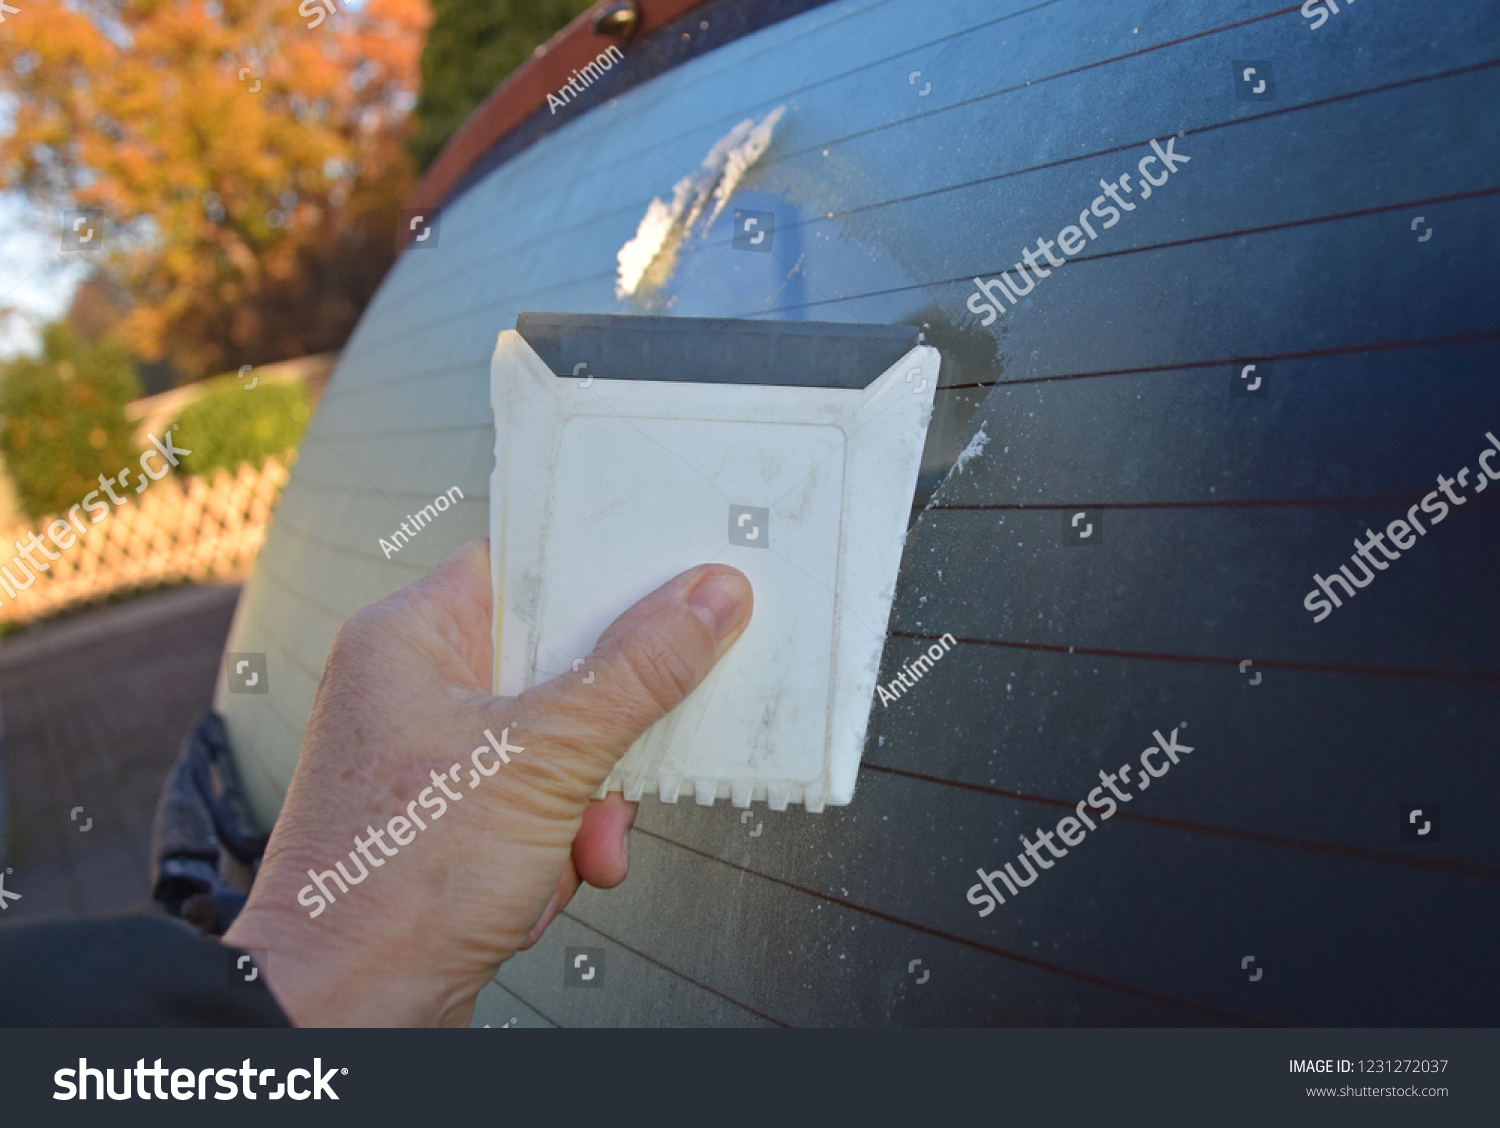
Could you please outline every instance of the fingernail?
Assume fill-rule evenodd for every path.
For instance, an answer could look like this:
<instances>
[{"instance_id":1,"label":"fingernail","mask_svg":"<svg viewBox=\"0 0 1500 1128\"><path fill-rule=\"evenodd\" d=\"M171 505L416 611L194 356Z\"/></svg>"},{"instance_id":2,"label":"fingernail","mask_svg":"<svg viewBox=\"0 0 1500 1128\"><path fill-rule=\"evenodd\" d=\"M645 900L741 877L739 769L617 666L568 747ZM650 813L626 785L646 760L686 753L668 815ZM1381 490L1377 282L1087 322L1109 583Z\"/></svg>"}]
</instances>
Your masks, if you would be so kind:
<instances>
[{"instance_id":1,"label":"fingernail","mask_svg":"<svg viewBox=\"0 0 1500 1128\"><path fill-rule=\"evenodd\" d=\"M622 836L621 845L621 855L624 865L628 868L629 863L630 843L630 832L628 828Z\"/></svg>"},{"instance_id":2,"label":"fingernail","mask_svg":"<svg viewBox=\"0 0 1500 1128\"><path fill-rule=\"evenodd\" d=\"M688 604L709 628L717 641L725 638L739 621L750 596L749 585L741 575L719 573L711 575L700 583L692 592Z\"/></svg>"}]
</instances>

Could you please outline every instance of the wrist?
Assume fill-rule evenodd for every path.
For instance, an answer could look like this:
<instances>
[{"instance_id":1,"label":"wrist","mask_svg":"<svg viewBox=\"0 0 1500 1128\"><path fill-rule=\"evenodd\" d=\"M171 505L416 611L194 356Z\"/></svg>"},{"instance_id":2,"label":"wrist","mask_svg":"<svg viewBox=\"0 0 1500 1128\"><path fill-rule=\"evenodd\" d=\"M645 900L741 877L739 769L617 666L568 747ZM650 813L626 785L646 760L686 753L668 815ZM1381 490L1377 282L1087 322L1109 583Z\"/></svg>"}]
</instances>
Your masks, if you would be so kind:
<instances>
[{"instance_id":1,"label":"wrist","mask_svg":"<svg viewBox=\"0 0 1500 1128\"><path fill-rule=\"evenodd\" d=\"M417 946L384 943L377 937L345 935L337 928L307 919L307 914L268 903L271 889L258 882L258 888L222 940L227 946L262 951L262 974L271 993L295 1027L417 1027L466 1025L472 1012L473 993L444 982Z\"/></svg>"}]
</instances>

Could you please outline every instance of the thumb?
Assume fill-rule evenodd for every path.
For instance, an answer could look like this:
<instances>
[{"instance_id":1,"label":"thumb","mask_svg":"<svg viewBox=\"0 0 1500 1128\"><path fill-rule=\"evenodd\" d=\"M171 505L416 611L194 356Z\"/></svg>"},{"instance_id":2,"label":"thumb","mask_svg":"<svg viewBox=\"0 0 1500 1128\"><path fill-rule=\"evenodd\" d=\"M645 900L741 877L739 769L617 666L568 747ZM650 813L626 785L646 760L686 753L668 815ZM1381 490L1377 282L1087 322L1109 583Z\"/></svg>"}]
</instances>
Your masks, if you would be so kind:
<instances>
[{"instance_id":1,"label":"thumb","mask_svg":"<svg viewBox=\"0 0 1500 1128\"><path fill-rule=\"evenodd\" d=\"M585 786L579 798L591 796L629 747L652 725L681 703L701 682L742 633L752 614L752 587L742 573L726 565L702 565L682 573L633 605L606 629L580 671L566 673L521 695L517 704L528 733L571 762L551 766Z\"/></svg>"}]
</instances>

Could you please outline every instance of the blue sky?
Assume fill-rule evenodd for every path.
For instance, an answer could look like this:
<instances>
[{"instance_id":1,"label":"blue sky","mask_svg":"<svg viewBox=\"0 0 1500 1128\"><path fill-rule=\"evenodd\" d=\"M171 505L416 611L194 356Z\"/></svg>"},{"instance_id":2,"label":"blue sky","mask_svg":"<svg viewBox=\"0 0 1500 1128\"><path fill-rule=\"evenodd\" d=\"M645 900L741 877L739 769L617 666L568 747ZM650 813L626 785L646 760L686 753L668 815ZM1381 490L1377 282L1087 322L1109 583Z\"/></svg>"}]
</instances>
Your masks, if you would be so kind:
<instances>
[{"instance_id":1,"label":"blue sky","mask_svg":"<svg viewBox=\"0 0 1500 1128\"><path fill-rule=\"evenodd\" d=\"M68 260L60 250L60 217L31 207L16 194L0 194L0 306L17 306L18 312L0 324L0 359L36 350L39 345L39 325L65 313L76 286L86 273L87 264Z\"/></svg>"}]
</instances>

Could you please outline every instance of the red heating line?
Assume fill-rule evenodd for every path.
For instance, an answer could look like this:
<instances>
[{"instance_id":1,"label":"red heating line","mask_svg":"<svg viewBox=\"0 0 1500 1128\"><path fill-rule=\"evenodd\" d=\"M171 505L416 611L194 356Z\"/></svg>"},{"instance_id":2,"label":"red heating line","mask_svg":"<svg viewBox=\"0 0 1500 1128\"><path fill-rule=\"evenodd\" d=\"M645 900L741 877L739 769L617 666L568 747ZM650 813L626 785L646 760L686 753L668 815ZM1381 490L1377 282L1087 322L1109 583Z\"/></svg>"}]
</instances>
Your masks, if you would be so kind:
<instances>
[{"instance_id":1,"label":"red heating line","mask_svg":"<svg viewBox=\"0 0 1500 1128\"><path fill-rule=\"evenodd\" d=\"M1478 861L1427 856L1230 827L1223 827L1126 811L1121 808L1114 817L1179 830L1253 842L1258 845L1279 847L1384 864L1402 865L1460 876L1500 881L1500 866ZM1077 806L1073 802L940 777L866 762L862 768L926 782L1072 810Z\"/></svg>"},{"instance_id":2,"label":"red heating line","mask_svg":"<svg viewBox=\"0 0 1500 1128\"><path fill-rule=\"evenodd\" d=\"M606 5L601 1L567 25L497 87L463 123L421 179L410 200L409 208L429 207L438 204L463 175L544 104L548 94L556 90L570 73L618 40L593 32L593 20ZM639 20L630 39L641 41L708 0L638 0ZM1033 85L1279 16L1298 9L1293 6L1088 64L1033 81Z\"/></svg>"},{"instance_id":3,"label":"red heating line","mask_svg":"<svg viewBox=\"0 0 1500 1128\"><path fill-rule=\"evenodd\" d=\"M1296 220L1231 231L1214 233L1186 239L1126 248L1068 259L1055 270L1060 270L1066 266L1222 240L1285 230L1348 219L1401 211L1429 205L1454 202L1500 194L1500 186L1460 193ZM969 281L972 276L967 274L946 279L933 279L910 285L894 287L756 311L754 316L761 317L774 313L891 295L911 293ZM981 275L1000 271L979 271Z\"/></svg>"},{"instance_id":4,"label":"red heating line","mask_svg":"<svg viewBox=\"0 0 1500 1128\"><path fill-rule=\"evenodd\" d=\"M1425 678L1450 681L1500 685L1500 672L1459 670L1417 667L1363 666L1353 664L1265 659L1251 655L1255 664L1262 668L1386 677ZM991 639L980 639L954 636L959 643L1065 654L1230 666L1237 667L1244 658L1145 652ZM936 641L940 636L892 629L890 636Z\"/></svg>"},{"instance_id":5,"label":"red heating line","mask_svg":"<svg viewBox=\"0 0 1500 1128\"><path fill-rule=\"evenodd\" d=\"M969 388L987 388L1002 384L1007 386L1089 378L1167 372L1200 368L1225 367L1245 363L1303 359L1399 350L1442 347L1459 344L1493 343L1500 340L1500 329L1482 332L1434 338L1379 342L1251 356L1233 357L1113 370L1102 370L1018 379L939 386L939 391Z\"/></svg>"},{"instance_id":6,"label":"red heating line","mask_svg":"<svg viewBox=\"0 0 1500 1128\"><path fill-rule=\"evenodd\" d=\"M708 984L641 951L624 941L568 911L564 910L559 914L617 945L626 951L680 979L697 987L740 1009L779 1027L788 1028L790 1024L782 1021Z\"/></svg>"},{"instance_id":7,"label":"red heating line","mask_svg":"<svg viewBox=\"0 0 1500 1128\"><path fill-rule=\"evenodd\" d=\"M1182 131L1180 136L1188 137L1255 122L1284 114L1293 113L1394 90L1413 85L1455 77L1500 65L1500 59L1487 61L1411 78L1241 117L1232 118ZM788 225L798 226L836 216L841 218L895 204L909 202L1035 172L1047 170L1141 147L1150 137L1059 159L872 203ZM780 163L802 154L813 152L888 128L892 128L1046 82L1075 72L1064 73L1001 89L882 125L860 133L846 135L790 152L771 163ZM1106 61L1111 62L1132 56L1122 56Z\"/></svg>"},{"instance_id":8,"label":"red heating line","mask_svg":"<svg viewBox=\"0 0 1500 1128\"><path fill-rule=\"evenodd\" d=\"M804 887L783 879L736 863L637 826L635 831L709 860L826 902L930 936L1104 988L1201 1015L1219 1022L1248 1026L1271 1026L1288 1024L1245 1015L1223 1008L1177 997L1153 989L1134 986L971 939L915 922L826 893Z\"/></svg>"},{"instance_id":9,"label":"red heating line","mask_svg":"<svg viewBox=\"0 0 1500 1128\"><path fill-rule=\"evenodd\" d=\"M1141 502L1090 502L1082 504L1047 503L967 504L930 505L923 511L1008 511L1102 509L1156 509L1328 507L1371 505L1402 505L1426 495L1419 493L1383 496L1357 496L1268 499Z\"/></svg>"}]
</instances>

